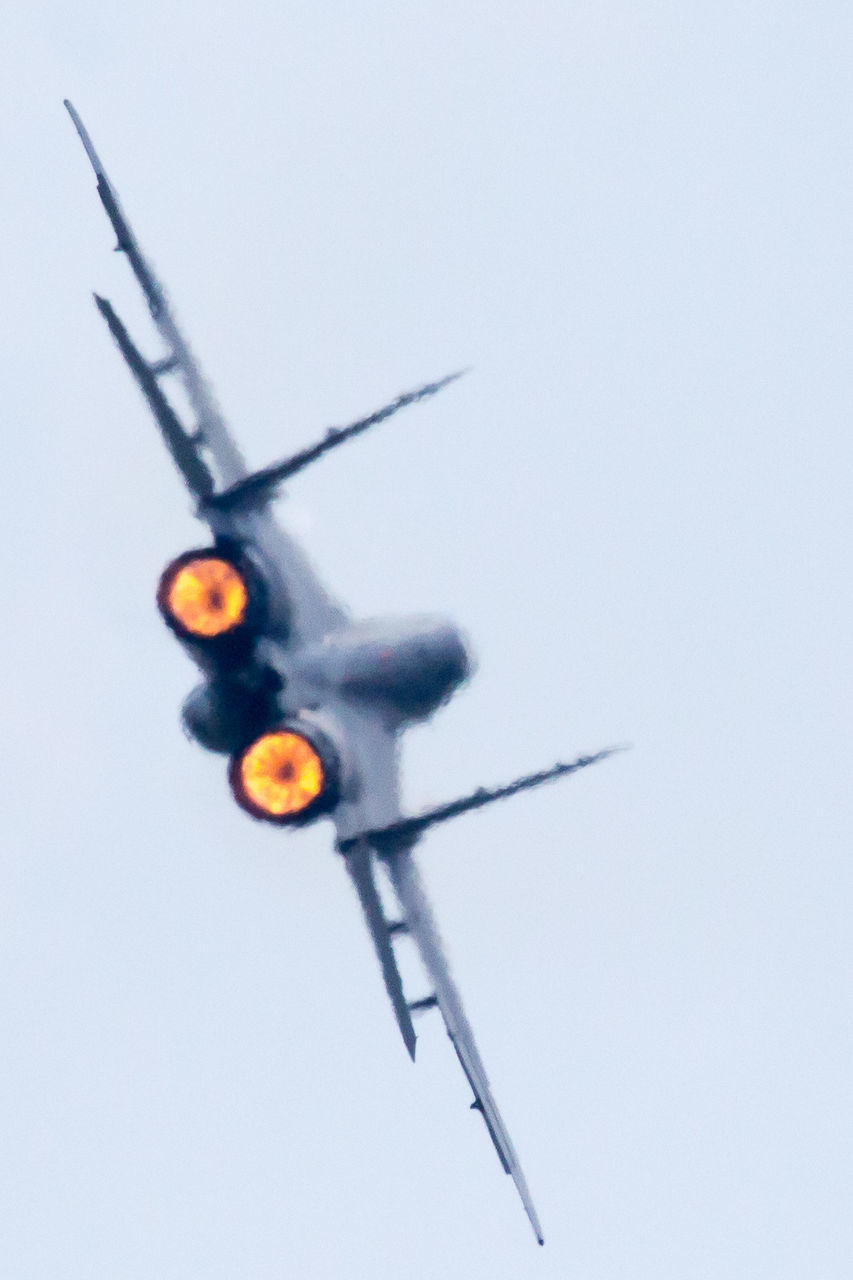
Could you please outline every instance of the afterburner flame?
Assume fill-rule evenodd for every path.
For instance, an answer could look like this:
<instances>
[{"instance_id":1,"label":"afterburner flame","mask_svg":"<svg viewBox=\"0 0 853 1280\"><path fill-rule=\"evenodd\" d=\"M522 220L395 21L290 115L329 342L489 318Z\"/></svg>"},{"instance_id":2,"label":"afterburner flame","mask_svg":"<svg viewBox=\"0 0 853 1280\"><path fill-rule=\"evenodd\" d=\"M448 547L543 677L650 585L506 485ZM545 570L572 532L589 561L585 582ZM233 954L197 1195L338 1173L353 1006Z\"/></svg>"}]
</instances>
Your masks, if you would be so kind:
<instances>
[{"instance_id":1,"label":"afterburner flame","mask_svg":"<svg viewBox=\"0 0 853 1280\"><path fill-rule=\"evenodd\" d=\"M233 564L224 559L212 556L198 556L182 564L168 583L164 601L165 607L178 626L190 634L206 638L213 638L235 630L245 619L249 601L249 597L245 581Z\"/></svg>"},{"instance_id":2,"label":"afterburner flame","mask_svg":"<svg viewBox=\"0 0 853 1280\"><path fill-rule=\"evenodd\" d=\"M319 754L304 736L290 731L281 730L263 735L244 751L237 764L237 785L242 797L259 815L280 818L299 815L320 796L326 783L325 771Z\"/></svg>"}]
</instances>

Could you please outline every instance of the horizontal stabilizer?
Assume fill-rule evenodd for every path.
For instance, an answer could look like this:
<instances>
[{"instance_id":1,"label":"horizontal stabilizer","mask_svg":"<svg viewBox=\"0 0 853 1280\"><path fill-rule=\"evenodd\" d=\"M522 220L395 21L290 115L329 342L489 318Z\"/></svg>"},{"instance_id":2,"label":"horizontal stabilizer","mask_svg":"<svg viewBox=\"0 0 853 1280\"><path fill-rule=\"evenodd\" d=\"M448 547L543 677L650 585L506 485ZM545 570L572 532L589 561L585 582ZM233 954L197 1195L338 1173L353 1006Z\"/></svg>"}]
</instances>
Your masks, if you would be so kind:
<instances>
[{"instance_id":1,"label":"horizontal stabilizer","mask_svg":"<svg viewBox=\"0 0 853 1280\"><path fill-rule=\"evenodd\" d=\"M226 511L262 505L269 501L282 483L334 448L394 415L401 409L435 394L463 374L462 370L411 392L404 393L378 411L343 428L330 428L321 441L295 454L291 458L253 473L219 493L208 498L205 505L209 508Z\"/></svg>"},{"instance_id":2,"label":"horizontal stabilizer","mask_svg":"<svg viewBox=\"0 0 853 1280\"><path fill-rule=\"evenodd\" d=\"M608 757L625 747L613 747L602 750L591 756L582 756L570 763L559 763L544 771L520 777L510 784L492 790L481 788L470 795L415 816L401 819L385 827L369 831L339 842L339 852L346 853L360 841L365 840L381 855L391 854L401 846L408 846L426 829L470 811L576 772Z\"/></svg>"}]
</instances>

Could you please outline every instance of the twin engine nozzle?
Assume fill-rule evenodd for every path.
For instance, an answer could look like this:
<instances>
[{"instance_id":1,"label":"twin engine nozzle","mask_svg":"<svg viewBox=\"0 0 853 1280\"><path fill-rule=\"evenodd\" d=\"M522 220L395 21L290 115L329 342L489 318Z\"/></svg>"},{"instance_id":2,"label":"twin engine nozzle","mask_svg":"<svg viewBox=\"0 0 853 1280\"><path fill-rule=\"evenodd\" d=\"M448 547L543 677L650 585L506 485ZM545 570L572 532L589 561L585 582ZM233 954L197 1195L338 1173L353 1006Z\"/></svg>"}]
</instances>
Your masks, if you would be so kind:
<instances>
[{"instance_id":1,"label":"twin engine nozzle","mask_svg":"<svg viewBox=\"0 0 853 1280\"><path fill-rule=\"evenodd\" d=\"M338 752L327 736L298 716L283 719L277 697L282 687L281 676L255 659L255 641L262 635L265 618L264 582L256 568L240 553L240 548L228 546L192 550L171 561L161 577L157 593L158 607L167 624L208 677L187 699L183 711L184 728L206 749L230 755L229 780L236 802L253 817L283 825L302 825L334 807L339 795L340 762Z\"/></svg>"},{"instance_id":2,"label":"twin engine nozzle","mask_svg":"<svg viewBox=\"0 0 853 1280\"><path fill-rule=\"evenodd\" d=\"M193 646L194 657L203 665L205 656L218 665L222 664L223 652L232 655L235 641L246 638L262 624L264 610L263 589L260 578L235 546L224 550L218 547L191 550L177 557L165 569L158 584L157 603L163 618L179 639Z\"/></svg>"}]
</instances>

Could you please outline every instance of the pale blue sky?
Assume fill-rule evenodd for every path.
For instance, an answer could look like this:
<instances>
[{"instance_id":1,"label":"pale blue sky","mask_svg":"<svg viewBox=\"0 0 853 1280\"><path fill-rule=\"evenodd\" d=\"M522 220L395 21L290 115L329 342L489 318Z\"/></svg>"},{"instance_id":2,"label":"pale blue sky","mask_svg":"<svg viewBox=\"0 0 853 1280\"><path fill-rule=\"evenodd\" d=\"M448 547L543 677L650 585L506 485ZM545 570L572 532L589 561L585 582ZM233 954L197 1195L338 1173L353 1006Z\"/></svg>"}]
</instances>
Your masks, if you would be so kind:
<instances>
[{"instance_id":1,"label":"pale blue sky","mask_svg":"<svg viewBox=\"0 0 853 1280\"><path fill-rule=\"evenodd\" d=\"M15 1280L410 1277L414 1279L847 1280L851 1253L851 617L852 13L843 3L323 3L83 3L33 4L0 20L6 460L6 761L0 789L7 833L0 862L0 1131L3 1276ZM282 520L307 541L326 580L359 614L446 611L470 634L480 665L472 685L406 744L405 795L414 807L621 739L635 749L559 786L436 831L420 854L452 961L546 1231L538 1251L438 1022L424 1022L415 1068L401 1047L357 907L324 825L292 838L254 825L231 804L221 764L184 741L176 714L195 674L159 620L152 595L161 566L203 534L90 299L96 287L146 342L149 328L127 266L117 255L62 97L75 101L248 457L259 465L415 385L471 363L471 376L299 478L281 505Z\"/></svg>"}]
</instances>

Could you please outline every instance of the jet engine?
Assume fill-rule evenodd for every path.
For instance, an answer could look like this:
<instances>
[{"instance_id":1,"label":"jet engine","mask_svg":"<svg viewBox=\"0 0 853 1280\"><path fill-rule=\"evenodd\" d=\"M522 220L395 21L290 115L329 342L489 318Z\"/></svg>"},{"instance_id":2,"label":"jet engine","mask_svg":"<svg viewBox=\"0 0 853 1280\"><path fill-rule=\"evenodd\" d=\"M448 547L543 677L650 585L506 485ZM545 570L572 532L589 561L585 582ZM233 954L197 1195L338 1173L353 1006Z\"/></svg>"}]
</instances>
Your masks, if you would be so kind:
<instances>
[{"instance_id":1,"label":"jet engine","mask_svg":"<svg viewBox=\"0 0 853 1280\"><path fill-rule=\"evenodd\" d=\"M333 809L340 796L340 756L333 742L313 724L302 718L292 718L261 734L231 758L229 779L236 802L253 817L280 825L302 825Z\"/></svg>"},{"instance_id":2,"label":"jet engine","mask_svg":"<svg viewBox=\"0 0 853 1280\"><path fill-rule=\"evenodd\" d=\"M211 547L187 551L171 562L161 575L157 592L157 601L161 614L169 627L191 650L195 658L205 654L219 664L248 652L252 636L261 626L264 613L264 585L259 575L236 545L222 544Z\"/></svg>"},{"instance_id":3,"label":"jet engine","mask_svg":"<svg viewBox=\"0 0 853 1280\"><path fill-rule=\"evenodd\" d=\"M185 700L181 714L183 726L187 734L207 750L229 755L239 751L255 738L269 725L277 723L281 714L276 697L282 687L282 679L269 668L249 669L243 672L215 676L196 687Z\"/></svg>"},{"instance_id":4,"label":"jet engine","mask_svg":"<svg viewBox=\"0 0 853 1280\"><path fill-rule=\"evenodd\" d=\"M256 659L255 642L264 627L266 612L266 589L262 575L236 541L219 539L213 547L189 550L172 561L160 577L156 602L165 621L207 678L187 697L181 710L185 732L208 750L230 755L240 751L269 725L277 723L282 715L276 699L284 684L280 675Z\"/></svg>"}]
</instances>

